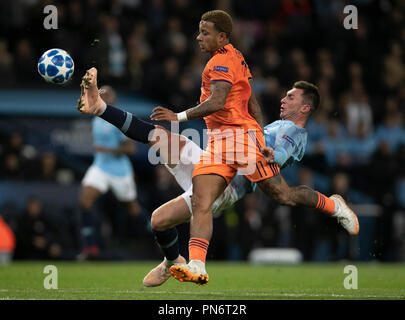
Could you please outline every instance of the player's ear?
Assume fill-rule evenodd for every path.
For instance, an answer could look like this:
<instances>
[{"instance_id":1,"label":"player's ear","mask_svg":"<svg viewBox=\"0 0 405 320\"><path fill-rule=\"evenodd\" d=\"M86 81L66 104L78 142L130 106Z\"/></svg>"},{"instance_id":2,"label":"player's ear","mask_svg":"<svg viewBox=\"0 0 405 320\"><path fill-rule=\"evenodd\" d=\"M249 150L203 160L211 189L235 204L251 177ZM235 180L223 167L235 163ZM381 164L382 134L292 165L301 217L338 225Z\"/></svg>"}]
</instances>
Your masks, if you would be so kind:
<instances>
[{"instance_id":1,"label":"player's ear","mask_svg":"<svg viewBox=\"0 0 405 320\"><path fill-rule=\"evenodd\" d=\"M218 35L220 41L222 42L226 41L227 37L226 33L224 32L219 32Z\"/></svg>"},{"instance_id":2,"label":"player's ear","mask_svg":"<svg viewBox=\"0 0 405 320\"><path fill-rule=\"evenodd\" d=\"M308 114L311 112L311 106L308 104L304 104L303 106L302 104L301 110L303 113Z\"/></svg>"}]
</instances>

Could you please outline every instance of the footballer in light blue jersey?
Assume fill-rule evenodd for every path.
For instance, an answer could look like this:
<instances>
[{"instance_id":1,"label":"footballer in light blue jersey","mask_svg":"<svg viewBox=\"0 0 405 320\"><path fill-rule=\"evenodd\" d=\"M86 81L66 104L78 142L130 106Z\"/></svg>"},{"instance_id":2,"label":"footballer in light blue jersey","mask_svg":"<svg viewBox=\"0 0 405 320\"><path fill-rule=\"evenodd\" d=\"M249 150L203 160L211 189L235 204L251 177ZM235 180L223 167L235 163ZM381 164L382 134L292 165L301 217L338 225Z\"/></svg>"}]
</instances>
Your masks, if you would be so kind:
<instances>
[{"instance_id":1,"label":"footballer in light blue jersey","mask_svg":"<svg viewBox=\"0 0 405 320\"><path fill-rule=\"evenodd\" d=\"M107 148L118 148L122 143L124 141L128 139L120 130L106 121L98 117L94 117L92 122L93 128L93 142L94 146L101 146ZM96 152L94 158L93 165L94 165L103 171L114 176L122 176L133 175L133 171L131 163L126 154L117 154L101 152Z\"/></svg>"},{"instance_id":2,"label":"footballer in light blue jersey","mask_svg":"<svg viewBox=\"0 0 405 320\"><path fill-rule=\"evenodd\" d=\"M81 219L82 250L77 257L78 260L84 260L98 258L100 254L97 241L95 234L95 226L93 216L93 209L95 201L109 190L114 194L115 198L125 206L129 214L134 217L138 216L141 212L141 208L136 199L137 193L132 164L128 156L134 154L135 150L134 143L127 138L117 127L98 117L94 117L92 121L92 125L93 147L95 152L92 164L87 170L82 180L82 187L80 193L79 208L79 212ZM115 103L116 95L115 90L109 86L105 86L101 87L103 98L110 103Z\"/></svg>"}]
</instances>

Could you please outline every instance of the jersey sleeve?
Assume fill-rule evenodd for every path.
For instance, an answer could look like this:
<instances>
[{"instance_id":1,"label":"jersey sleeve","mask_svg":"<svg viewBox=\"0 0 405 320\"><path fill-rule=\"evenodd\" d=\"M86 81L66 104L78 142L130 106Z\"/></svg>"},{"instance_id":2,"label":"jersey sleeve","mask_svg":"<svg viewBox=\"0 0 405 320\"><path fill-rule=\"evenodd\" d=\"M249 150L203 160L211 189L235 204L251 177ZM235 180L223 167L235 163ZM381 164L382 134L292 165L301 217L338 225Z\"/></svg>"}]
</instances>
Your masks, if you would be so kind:
<instances>
[{"instance_id":1,"label":"jersey sleeve","mask_svg":"<svg viewBox=\"0 0 405 320\"><path fill-rule=\"evenodd\" d=\"M297 129L293 126L288 128L279 134L281 135L276 139L274 147L274 160L281 168L285 165L287 160L292 157L296 160L301 160L297 159L295 155L299 153L297 151L299 147L300 143L301 135Z\"/></svg>"},{"instance_id":2,"label":"jersey sleeve","mask_svg":"<svg viewBox=\"0 0 405 320\"><path fill-rule=\"evenodd\" d=\"M227 55L217 54L211 60L209 66L209 72L210 82L213 83L223 81L233 85L235 80L235 71L232 63Z\"/></svg>"}]
</instances>

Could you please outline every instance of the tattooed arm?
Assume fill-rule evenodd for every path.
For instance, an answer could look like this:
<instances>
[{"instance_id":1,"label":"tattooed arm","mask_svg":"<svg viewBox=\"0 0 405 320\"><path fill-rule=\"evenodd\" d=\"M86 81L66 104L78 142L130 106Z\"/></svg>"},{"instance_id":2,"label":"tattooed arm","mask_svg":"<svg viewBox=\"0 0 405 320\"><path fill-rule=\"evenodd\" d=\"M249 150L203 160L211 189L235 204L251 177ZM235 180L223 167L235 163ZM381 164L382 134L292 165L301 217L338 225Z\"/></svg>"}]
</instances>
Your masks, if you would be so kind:
<instances>
[{"instance_id":1,"label":"tattooed arm","mask_svg":"<svg viewBox=\"0 0 405 320\"><path fill-rule=\"evenodd\" d=\"M187 120L193 120L202 118L215 112L220 110L224 107L227 96L232 86L225 82L219 81L211 84L211 94L209 98L200 104L192 108L186 110ZM177 115L170 110L162 107L158 107L153 110L153 112L151 116L151 120L160 121L178 121Z\"/></svg>"}]
</instances>

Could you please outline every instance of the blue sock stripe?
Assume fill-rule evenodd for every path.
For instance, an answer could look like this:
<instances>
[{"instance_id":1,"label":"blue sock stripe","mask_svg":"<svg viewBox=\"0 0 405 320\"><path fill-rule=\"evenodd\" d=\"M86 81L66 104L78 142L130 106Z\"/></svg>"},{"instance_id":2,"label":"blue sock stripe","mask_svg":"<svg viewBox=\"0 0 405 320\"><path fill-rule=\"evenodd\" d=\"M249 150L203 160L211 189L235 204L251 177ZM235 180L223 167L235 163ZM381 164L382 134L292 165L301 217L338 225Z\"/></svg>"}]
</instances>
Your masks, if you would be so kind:
<instances>
[{"instance_id":1,"label":"blue sock stripe","mask_svg":"<svg viewBox=\"0 0 405 320\"><path fill-rule=\"evenodd\" d=\"M132 114L128 112L126 112L126 118L124 123L120 130L124 133L126 133L132 121Z\"/></svg>"}]
</instances>

